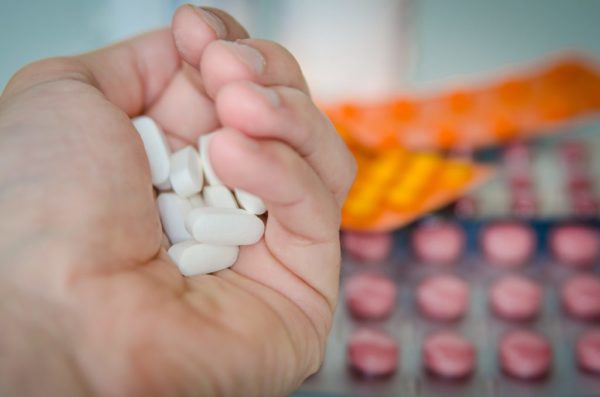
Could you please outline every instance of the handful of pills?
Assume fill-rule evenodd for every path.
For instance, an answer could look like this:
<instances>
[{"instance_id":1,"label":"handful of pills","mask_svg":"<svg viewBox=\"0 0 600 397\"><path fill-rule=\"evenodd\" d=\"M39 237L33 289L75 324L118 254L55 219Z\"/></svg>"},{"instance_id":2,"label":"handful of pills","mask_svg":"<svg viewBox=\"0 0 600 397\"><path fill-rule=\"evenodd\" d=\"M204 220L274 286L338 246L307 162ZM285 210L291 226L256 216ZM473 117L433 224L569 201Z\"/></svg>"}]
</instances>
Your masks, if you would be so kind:
<instances>
[{"instance_id":1,"label":"handful of pills","mask_svg":"<svg viewBox=\"0 0 600 397\"><path fill-rule=\"evenodd\" d=\"M158 190L157 204L163 229L171 245L167 252L184 276L189 276L212 273L232 266L237 261L239 246L255 244L261 239L264 233L264 224L258 216L266 212L266 206L260 198L239 189L231 190L222 183L213 171L208 154L208 146L213 134L202 135L199 139L198 150L188 145L172 154L164 135L158 124L148 116L140 116L131 121L141 137L148 160L153 184Z\"/></svg>"}]
</instances>

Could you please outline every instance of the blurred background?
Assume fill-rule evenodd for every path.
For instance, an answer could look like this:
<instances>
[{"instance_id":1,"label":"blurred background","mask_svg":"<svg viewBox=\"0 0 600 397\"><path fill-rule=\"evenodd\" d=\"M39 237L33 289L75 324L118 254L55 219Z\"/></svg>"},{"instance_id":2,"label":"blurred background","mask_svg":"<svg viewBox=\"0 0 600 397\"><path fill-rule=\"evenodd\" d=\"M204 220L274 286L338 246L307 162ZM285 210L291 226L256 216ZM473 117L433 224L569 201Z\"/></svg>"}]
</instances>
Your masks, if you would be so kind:
<instances>
[{"instance_id":1,"label":"blurred background","mask_svg":"<svg viewBox=\"0 0 600 397\"><path fill-rule=\"evenodd\" d=\"M419 0L213 0L200 3L226 9L247 26L253 36L278 40L288 46L299 58L317 99L325 100L357 96L376 96L403 88L428 87L474 75L479 76L566 50L578 50L600 56L600 2L587 0L503 0ZM26 63L49 56L73 54L92 49L143 31L168 24L174 9L184 2L177 0L57 0L50 2L38 0L4 1L0 6L0 89L4 86L12 74Z\"/></svg>"}]
</instances>

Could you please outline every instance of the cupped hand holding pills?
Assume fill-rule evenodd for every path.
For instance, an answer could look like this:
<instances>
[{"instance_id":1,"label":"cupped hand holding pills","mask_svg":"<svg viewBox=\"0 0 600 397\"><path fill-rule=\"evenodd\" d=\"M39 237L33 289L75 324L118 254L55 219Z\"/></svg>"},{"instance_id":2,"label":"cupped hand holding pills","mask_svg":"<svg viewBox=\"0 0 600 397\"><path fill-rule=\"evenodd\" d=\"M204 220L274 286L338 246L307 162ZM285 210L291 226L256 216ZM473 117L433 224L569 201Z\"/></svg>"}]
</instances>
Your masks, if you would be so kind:
<instances>
[{"instance_id":1,"label":"cupped hand holding pills","mask_svg":"<svg viewBox=\"0 0 600 397\"><path fill-rule=\"evenodd\" d=\"M159 213L165 234L169 243L168 253L183 275L190 276L212 273L232 266L237 259L240 245L249 245L257 243L263 235L264 225L257 216L266 213L266 206L260 198L238 189L235 190L238 200L234 199L234 194L222 183L215 173L209 158L208 145L214 133L199 136L200 156L194 147L187 146L172 154L168 143L160 126L148 116L139 116L132 121L141 138L148 160L153 186L159 190L173 190L175 194L171 192L159 193L157 200ZM207 185L204 189L205 174Z\"/></svg>"},{"instance_id":2,"label":"cupped hand holding pills","mask_svg":"<svg viewBox=\"0 0 600 397\"><path fill-rule=\"evenodd\" d=\"M338 237L340 208L355 173L354 161L332 126L313 104L298 64L285 49L269 41L248 39L246 31L232 17L220 11L185 6L176 11L171 28L160 30L81 56L44 60L24 68L9 82L0 100L0 192L1 233L0 320L6 326L0 346L11 365L0 376L0 394L82 395L88 392L101 395L285 395L319 367L336 300L340 258ZM163 242L163 230L169 239L170 254ZM37 382L22 382L28 375ZM28 345L17 343L27 337Z\"/></svg>"}]
</instances>

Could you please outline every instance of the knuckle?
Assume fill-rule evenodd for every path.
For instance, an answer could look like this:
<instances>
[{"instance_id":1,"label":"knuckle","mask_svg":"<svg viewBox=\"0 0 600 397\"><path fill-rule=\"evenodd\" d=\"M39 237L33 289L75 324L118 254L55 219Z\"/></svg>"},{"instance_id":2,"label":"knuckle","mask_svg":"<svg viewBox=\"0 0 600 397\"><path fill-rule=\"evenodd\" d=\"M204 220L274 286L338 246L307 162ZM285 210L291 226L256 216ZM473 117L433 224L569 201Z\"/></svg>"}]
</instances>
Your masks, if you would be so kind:
<instances>
[{"instance_id":1,"label":"knuckle","mask_svg":"<svg viewBox=\"0 0 600 397\"><path fill-rule=\"evenodd\" d=\"M34 78L38 79L42 78L46 79L50 79L72 73L81 73L81 65L72 58L62 57L55 58L50 58L36 61L25 66L15 74L14 78L19 79L29 79Z\"/></svg>"},{"instance_id":2,"label":"knuckle","mask_svg":"<svg viewBox=\"0 0 600 397\"><path fill-rule=\"evenodd\" d=\"M283 58L293 62L296 66L300 67L296 59L292 53L286 47L279 43L274 41L268 40L257 40L257 42L266 46L271 47L275 55Z\"/></svg>"},{"instance_id":3,"label":"knuckle","mask_svg":"<svg viewBox=\"0 0 600 397\"><path fill-rule=\"evenodd\" d=\"M283 74L282 76L286 84L296 87L309 94L309 89L300 64L291 51L281 44L277 42L268 40L253 40L259 50L263 50L268 52L269 62L267 64L273 63L278 64L283 70Z\"/></svg>"},{"instance_id":4,"label":"knuckle","mask_svg":"<svg viewBox=\"0 0 600 397\"><path fill-rule=\"evenodd\" d=\"M16 72L7 85L5 92L19 91L20 89L30 87L34 85L59 79L70 79L82 81L88 81L92 78L86 71L85 67L74 57L56 57L36 61L26 65Z\"/></svg>"}]
</instances>

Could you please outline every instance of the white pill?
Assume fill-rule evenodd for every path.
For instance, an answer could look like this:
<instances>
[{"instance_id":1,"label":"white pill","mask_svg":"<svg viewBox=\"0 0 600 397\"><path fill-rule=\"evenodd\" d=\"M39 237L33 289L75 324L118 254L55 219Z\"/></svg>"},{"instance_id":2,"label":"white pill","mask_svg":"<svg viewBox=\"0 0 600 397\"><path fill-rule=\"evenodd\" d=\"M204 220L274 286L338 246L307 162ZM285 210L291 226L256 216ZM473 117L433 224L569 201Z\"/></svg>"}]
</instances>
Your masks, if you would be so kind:
<instances>
[{"instance_id":1,"label":"white pill","mask_svg":"<svg viewBox=\"0 0 600 397\"><path fill-rule=\"evenodd\" d=\"M153 185L160 191L169 191L173 189L169 180L166 181L165 182L158 184Z\"/></svg>"},{"instance_id":2,"label":"white pill","mask_svg":"<svg viewBox=\"0 0 600 397\"><path fill-rule=\"evenodd\" d=\"M211 164L209 156L208 149L210 141L214 135L214 133L203 135L199 137L198 143L202 165L207 184L212 185L224 185L216 175Z\"/></svg>"},{"instance_id":3,"label":"white pill","mask_svg":"<svg viewBox=\"0 0 600 397\"><path fill-rule=\"evenodd\" d=\"M201 207L205 207L206 205L201 195L202 194L195 194L188 198L189 201L194 208Z\"/></svg>"},{"instance_id":4,"label":"white pill","mask_svg":"<svg viewBox=\"0 0 600 397\"><path fill-rule=\"evenodd\" d=\"M158 195L157 203L163 228L172 245L187 240L191 240L192 236L185 227L185 219L187 215L192 209L191 203L187 200L178 196L174 193L162 193Z\"/></svg>"},{"instance_id":5,"label":"white pill","mask_svg":"<svg viewBox=\"0 0 600 397\"><path fill-rule=\"evenodd\" d=\"M242 209L222 208L205 207L203 208L196 208L189 212L186 218L186 226L188 230L197 241L210 244L225 245L249 245L258 242L261 238L264 232L264 224L259 218Z\"/></svg>"},{"instance_id":6,"label":"white pill","mask_svg":"<svg viewBox=\"0 0 600 397\"><path fill-rule=\"evenodd\" d=\"M267 210L266 206L262 200L258 197L252 194L240 189L235 189L235 195L240 206L247 211L253 214L258 215L264 214Z\"/></svg>"},{"instance_id":7,"label":"white pill","mask_svg":"<svg viewBox=\"0 0 600 397\"><path fill-rule=\"evenodd\" d=\"M148 116L141 116L133 119L132 122L141 137L149 164L152 181L153 184L161 189L168 189L167 183L169 179L170 157L171 152L165 137L162 131L156 122Z\"/></svg>"},{"instance_id":8,"label":"white pill","mask_svg":"<svg viewBox=\"0 0 600 397\"><path fill-rule=\"evenodd\" d=\"M238 258L239 248L235 246L224 246L200 243L191 240L178 243L174 245L168 250L168 254L175 263L180 271L185 276L191 276L212 273L229 267L233 265Z\"/></svg>"},{"instance_id":9,"label":"white pill","mask_svg":"<svg viewBox=\"0 0 600 397\"><path fill-rule=\"evenodd\" d=\"M202 193L206 206L218 208L238 208L236 201L231 191L225 186L216 185L214 186L207 186L204 188Z\"/></svg>"},{"instance_id":10,"label":"white pill","mask_svg":"<svg viewBox=\"0 0 600 397\"><path fill-rule=\"evenodd\" d=\"M187 146L174 153L171 157L170 162L170 182L175 193L182 197L189 197L200 192L203 184L203 179L202 168L200 158L196 150L192 146Z\"/></svg>"}]
</instances>

